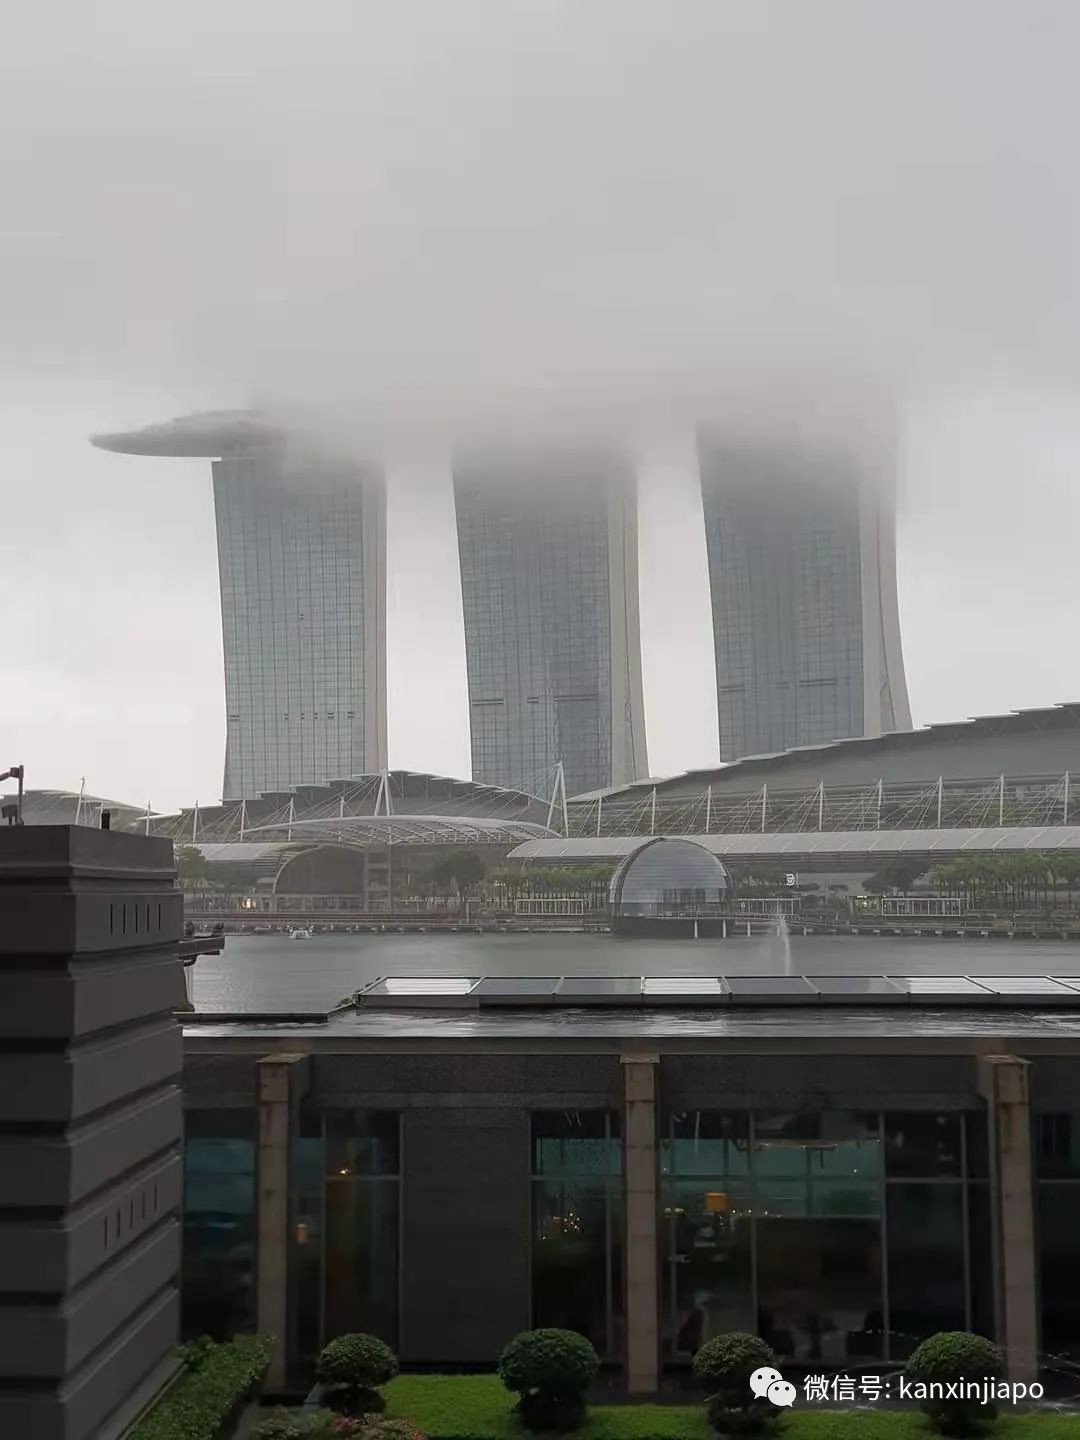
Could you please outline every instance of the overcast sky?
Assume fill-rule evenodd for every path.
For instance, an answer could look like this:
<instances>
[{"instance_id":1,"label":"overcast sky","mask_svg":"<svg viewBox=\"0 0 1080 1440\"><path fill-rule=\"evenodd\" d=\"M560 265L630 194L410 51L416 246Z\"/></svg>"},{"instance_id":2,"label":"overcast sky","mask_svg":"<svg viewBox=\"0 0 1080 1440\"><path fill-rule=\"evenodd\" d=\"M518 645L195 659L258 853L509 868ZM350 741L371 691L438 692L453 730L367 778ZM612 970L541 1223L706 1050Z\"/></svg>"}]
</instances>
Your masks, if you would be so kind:
<instances>
[{"instance_id":1,"label":"overcast sky","mask_svg":"<svg viewBox=\"0 0 1080 1440\"><path fill-rule=\"evenodd\" d=\"M467 774L466 707L449 504L429 454L431 437L567 411L596 416L644 441L642 600L651 770L658 773L710 762L717 748L703 549L681 420L697 407L757 418L780 389L810 412L899 415L901 624L916 723L1043 704L1080 696L1075 644L1080 442L1079 4L1066 0L448 0L187 1L6 6L0 26L0 447L3 523L0 767L25 760L31 785L77 786L162 808L219 794L224 722L213 514L206 462L133 459L91 451L86 434L259 399L315 406L368 441L407 451L390 504L391 763Z\"/></svg>"}]
</instances>

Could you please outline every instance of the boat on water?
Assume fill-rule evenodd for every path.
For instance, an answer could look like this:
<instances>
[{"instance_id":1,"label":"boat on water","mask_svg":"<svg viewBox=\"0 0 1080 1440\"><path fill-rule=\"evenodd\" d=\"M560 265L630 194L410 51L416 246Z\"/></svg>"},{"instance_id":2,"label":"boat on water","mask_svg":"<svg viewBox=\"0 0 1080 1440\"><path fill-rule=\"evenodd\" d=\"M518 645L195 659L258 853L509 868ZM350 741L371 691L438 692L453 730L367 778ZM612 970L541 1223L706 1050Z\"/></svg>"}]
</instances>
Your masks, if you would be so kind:
<instances>
[{"instance_id":1,"label":"boat on water","mask_svg":"<svg viewBox=\"0 0 1080 1440\"><path fill-rule=\"evenodd\" d=\"M312 930L303 926L290 930L290 939L295 940L310 940L312 937Z\"/></svg>"}]
</instances>

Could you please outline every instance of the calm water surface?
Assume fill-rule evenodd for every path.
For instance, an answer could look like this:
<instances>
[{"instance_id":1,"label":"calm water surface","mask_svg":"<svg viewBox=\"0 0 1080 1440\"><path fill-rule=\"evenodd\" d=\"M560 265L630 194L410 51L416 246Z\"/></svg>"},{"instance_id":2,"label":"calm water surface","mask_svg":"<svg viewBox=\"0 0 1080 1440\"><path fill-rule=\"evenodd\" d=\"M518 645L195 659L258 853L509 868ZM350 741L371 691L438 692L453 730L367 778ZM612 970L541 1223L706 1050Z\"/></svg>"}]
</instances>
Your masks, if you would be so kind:
<instances>
[{"instance_id":1,"label":"calm water surface","mask_svg":"<svg viewBox=\"0 0 1080 1440\"><path fill-rule=\"evenodd\" d=\"M768 937L714 941L619 940L605 934L530 934L510 935L417 934L395 935L316 936L308 941L293 941L284 936L228 936L223 954L200 958L195 968L195 1005L199 1011L284 1011L325 1009L380 975L621 975L760 974L782 972L785 959L777 941ZM1062 942L818 936L791 938L791 969L808 974L1019 974L1080 975L1080 944Z\"/></svg>"}]
</instances>

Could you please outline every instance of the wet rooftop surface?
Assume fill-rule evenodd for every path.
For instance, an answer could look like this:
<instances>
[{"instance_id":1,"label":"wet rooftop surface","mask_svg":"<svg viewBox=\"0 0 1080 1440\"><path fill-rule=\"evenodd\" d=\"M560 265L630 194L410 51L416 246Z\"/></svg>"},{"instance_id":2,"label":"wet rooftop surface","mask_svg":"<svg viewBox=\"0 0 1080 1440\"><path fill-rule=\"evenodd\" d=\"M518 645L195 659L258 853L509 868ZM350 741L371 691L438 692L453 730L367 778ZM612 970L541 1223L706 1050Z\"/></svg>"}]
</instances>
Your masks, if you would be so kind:
<instances>
[{"instance_id":1,"label":"wet rooftop surface","mask_svg":"<svg viewBox=\"0 0 1080 1440\"><path fill-rule=\"evenodd\" d=\"M964 1049L973 1041L1016 1041L1061 1042L1065 1048L1080 1047L1080 1010L1041 1009L1001 1007L957 1008L862 1007L847 1009L814 1007L722 1009L640 1008L636 1007L472 1010L343 1010L323 1018L275 1019L264 1022L202 1023L185 1026L185 1037L199 1046L247 1038L277 1041L292 1038L316 1045L356 1042L478 1042L543 1041L558 1047L578 1042L663 1041L687 1042L760 1041L807 1041L813 1046L834 1040L955 1041Z\"/></svg>"}]
</instances>

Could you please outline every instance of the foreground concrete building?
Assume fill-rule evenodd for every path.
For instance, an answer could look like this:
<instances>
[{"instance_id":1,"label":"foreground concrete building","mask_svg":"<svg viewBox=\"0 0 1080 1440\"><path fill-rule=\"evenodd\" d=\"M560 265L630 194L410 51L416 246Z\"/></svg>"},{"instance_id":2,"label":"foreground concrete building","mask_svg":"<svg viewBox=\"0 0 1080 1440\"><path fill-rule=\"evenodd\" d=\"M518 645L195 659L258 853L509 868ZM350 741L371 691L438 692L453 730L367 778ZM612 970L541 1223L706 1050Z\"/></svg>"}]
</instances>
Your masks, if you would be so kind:
<instances>
[{"instance_id":1,"label":"foreground concrete building","mask_svg":"<svg viewBox=\"0 0 1080 1440\"><path fill-rule=\"evenodd\" d=\"M895 559L895 531L891 488L869 473L863 458L836 450L733 445L704 435L698 443L712 605L721 760L728 761L841 739L912 728L900 638Z\"/></svg>"},{"instance_id":2,"label":"foreground concrete building","mask_svg":"<svg viewBox=\"0 0 1080 1440\"><path fill-rule=\"evenodd\" d=\"M463 457L454 463L454 492L459 544L474 780L547 795L557 766L562 766L567 794L630 781L647 773L638 598L636 477L627 465L604 454Z\"/></svg>"},{"instance_id":3,"label":"foreground concrete building","mask_svg":"<svg viewBox=\"0 0 1080 1440\"><path fill-rule=\"evenodd\" d=\"M1033 1374L1041 1351L1080 1357L1080 1248L1073 1216L1080 1201L1080 980L758 976L754 977L392 980L368 987L352 1009L262 1025L208 1015L184 1032L187 1198L184 1296L189 1330L267 1327L283 1337L276 1376L303 1380L323 1340L346 1329L372 1329L396 1346L407 1365L489 1365L512 1334L531 1325L564 1325L583 1330L640 1394L654 1390L664 1367L683 1365L703 1339L731 1328L761 1332L788 1364L877 1372L932 1331L968 1327L1002 1339L1014 1378Z\"/></svg>"},{"instance_id":4,"label":"foreground concrete building","mask_svg":"<svg viewBox=\"0 0 1080 1440\"><path fill-rule=\"evenodd\" d=\"M384 481L381 471L365 468L278 427L255 413L223 412L192 416L133 432L98 436L95 445L125 454L208 458L212 459L224 647L227 734L223 792L227 802L333 778L382 771L386 766L386 554Z\"/></svg>"},{"instance_id":5,"label":"foreground concrete building","mask_svg":"<svg viewBox=\"0 0 1080 1440\"><path fill-rule=\"evenodd\" d=\"M181 965L182 895L176 890L170 841L78 827L45 826L0 828L0 1319L0 1435L38 1440L112 1440L176 1369L173 1348L179 1336L182 1180L181 1033L173 1012L185 999Z\"/></svg>"}]
</instances>

